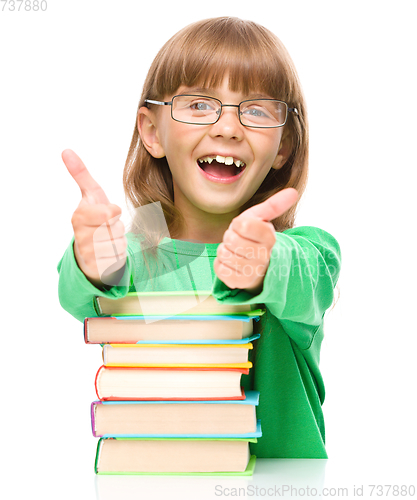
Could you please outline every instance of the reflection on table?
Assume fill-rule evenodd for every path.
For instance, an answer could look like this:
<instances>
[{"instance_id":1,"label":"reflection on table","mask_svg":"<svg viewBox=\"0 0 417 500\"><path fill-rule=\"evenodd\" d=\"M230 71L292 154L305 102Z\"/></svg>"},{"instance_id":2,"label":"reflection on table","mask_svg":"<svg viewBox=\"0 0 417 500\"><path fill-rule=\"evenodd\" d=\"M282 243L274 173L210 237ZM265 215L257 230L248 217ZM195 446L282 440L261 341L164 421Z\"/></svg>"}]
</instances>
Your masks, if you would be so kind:
<instances>
[{"instance_id":1,"label":"reflection on table","mask_svg":"<svg viewBox=\"0 0 417 500\"><path fill-rule=\"evenodd\" d=\"M165 476L161 475L153 476L123 476L111 475L95 476L95 483L97 500L130 500L142 498L152 500L185 500L189 499L198 500L233 497L238 498L309 498L307 491L316 491L314 498L321 499L320 492L324 486L326 460L297 460L275 459L258 459L254 475L249 477L225 476Z\"/></svg>"}]
</instances>

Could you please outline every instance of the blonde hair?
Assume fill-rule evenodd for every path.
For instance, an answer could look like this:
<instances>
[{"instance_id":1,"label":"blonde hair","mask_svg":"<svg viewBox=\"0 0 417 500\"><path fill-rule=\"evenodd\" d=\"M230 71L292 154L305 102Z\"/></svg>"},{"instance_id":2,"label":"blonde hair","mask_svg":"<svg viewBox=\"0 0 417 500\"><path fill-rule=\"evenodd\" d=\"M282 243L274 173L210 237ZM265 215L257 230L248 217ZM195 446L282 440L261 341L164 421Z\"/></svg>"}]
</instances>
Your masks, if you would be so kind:
<instances>
[{"instance_id":1,"label":"blonde hair","mask_svg":"<svg viewBox=\"0 0 417 500\"><path fill-rule=\"evenodd\" d=\"M228 73L230 90L247 94L251 92L262 92L272 97L286 102L288 106L297 108L299 116L289 113L286 126L291 143L291 153L285 164L278 170L271 169L253 197L241 208L242 212L248 208L264 201L277 192L288 187L296 188L301 197L307 183L308 155L308 125L305 101L296 70L287 50L274 34L257 23L232 17L222 17L199 21L187 26L172 37L162 48L153 61L144 84L138 108L144 106L146 99L162 100L167 96L173 95L181 85L214 88L221 85L224 75ZM174 205L172 177L166 158L155 159L145 148L138 133L136 116L134 131L125 166L123 180L126 197L134 208L160 201L171 238L176 238L186 223L183 216ZM277 232L294 226L296 205L280 217L271 221ZM161 238L157 231L151 231L147 227L142 235L148 243L147 247L156 247ZM141 231L141 223L133 219L134 232Z\"/></svg>"}]
</instances>

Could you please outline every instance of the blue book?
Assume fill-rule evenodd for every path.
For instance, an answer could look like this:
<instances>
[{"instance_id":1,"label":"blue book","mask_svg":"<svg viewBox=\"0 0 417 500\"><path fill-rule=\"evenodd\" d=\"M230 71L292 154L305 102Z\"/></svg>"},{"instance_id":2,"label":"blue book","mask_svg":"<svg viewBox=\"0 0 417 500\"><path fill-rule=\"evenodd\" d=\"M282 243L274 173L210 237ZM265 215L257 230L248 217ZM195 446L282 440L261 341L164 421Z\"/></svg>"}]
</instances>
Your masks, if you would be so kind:
<instances>
[{"instance_id":1,"label":"blue book","mask_svg":"<svg viewBox=\"0 0 417 500\"><path fill-rule=\"evenodd\" d=\"M141 342L160 343L210 343L236 341L247 342L249 337L256 334L256 324L266 310L258 309L247 314L211 315L187 315L183 314L170 317L166 317L155 315L140 316L124 315L90 317L84 320L84 339L87 344L125 343L132 344Z\"/></svg>"},{"instance_id":2,"label":"blue book","mask_svg":"<svg viewBox=\"0 0 417 500\"><path fill-rule=\"evenodd\" d=\"M259 391L247 391L243 400L192 400L170 401L163 400L145 401L94 401L91 406L91 416L92 432L95 437L116 438L175 438L256 438L262 436L260 422L256 417L256 407L259 403Z\"/></svg>"}]
</instances>

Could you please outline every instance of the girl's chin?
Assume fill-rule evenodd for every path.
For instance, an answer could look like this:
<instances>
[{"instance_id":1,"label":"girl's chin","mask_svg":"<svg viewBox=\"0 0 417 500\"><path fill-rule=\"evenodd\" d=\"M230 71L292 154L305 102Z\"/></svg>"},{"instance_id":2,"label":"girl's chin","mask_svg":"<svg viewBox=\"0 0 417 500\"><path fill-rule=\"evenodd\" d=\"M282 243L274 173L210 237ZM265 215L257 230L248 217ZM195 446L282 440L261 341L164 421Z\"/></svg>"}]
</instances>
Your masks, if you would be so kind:
<instances>
[{"instance_id":1,"label":"girl's chin","mask_svg":"<svg viewBox=\"0 0 417 500\"><path fill-rule=\"evenodd\" d=\"M200 198L194 202L194 206L200 211L210 216L216 217L217 216L227 216L232 219L238 216L240 212L240 208L243 204L242 202L238 203L234 202L230 199L230 195L226 198L222 196L215 196L210 195L210 197L204 198Z\"/></svg>"}]
</instances>

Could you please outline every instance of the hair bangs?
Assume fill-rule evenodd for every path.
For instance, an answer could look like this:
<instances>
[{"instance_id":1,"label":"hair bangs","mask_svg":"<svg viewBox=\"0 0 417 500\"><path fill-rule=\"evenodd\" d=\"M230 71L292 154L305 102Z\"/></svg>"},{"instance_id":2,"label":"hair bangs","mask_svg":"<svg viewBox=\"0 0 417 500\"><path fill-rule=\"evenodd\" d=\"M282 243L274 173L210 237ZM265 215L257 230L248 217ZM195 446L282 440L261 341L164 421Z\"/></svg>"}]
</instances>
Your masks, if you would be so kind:
<instances>
[{"instance_id":1,"label":"hair bangs","mask_svg":"<svg viewBox=\"0 0 417 500\"><path fill-rule=\"evenodd\" d=\"M149 98L164 98L175 93L180 86L210 88L220 87L226 75L229 77L229 86L230 90L248 95L252 93L261 93L287 102L293 100L287 72L286 50L275 36L267 30L254 23L241 21L235 18L230 18L225 22L213 23L212 20L197 23L193 29L187 28L187 32L181 31L165 44L159 55L160 59L153 75L154 87Z\"/></svg>"}]
</instances>

